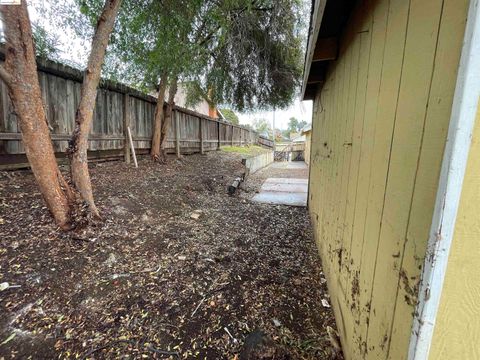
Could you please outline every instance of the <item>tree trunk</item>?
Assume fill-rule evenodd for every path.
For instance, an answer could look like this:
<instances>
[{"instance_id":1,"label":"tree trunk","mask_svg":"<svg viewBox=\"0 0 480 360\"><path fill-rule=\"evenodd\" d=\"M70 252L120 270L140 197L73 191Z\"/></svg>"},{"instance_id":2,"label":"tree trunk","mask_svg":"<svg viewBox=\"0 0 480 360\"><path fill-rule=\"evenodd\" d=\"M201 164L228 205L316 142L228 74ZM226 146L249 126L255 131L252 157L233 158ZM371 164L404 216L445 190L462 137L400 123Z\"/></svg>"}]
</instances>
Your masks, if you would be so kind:
<instances>
[{"instance_id":1,"label":"tree trunk","mask_svg":"<svg viewBox=\"0 0 480 360\"><path fill-rule=\"evenodd\" d=\"M101 67L103 63L107 46L121 2L121 0L106 0L102 13L99 18L92 41L92 47L82 85L80 103L76 113L75 126L71 140L70 140L68 152L71 164L72 181L84 201L88 204L90 213L99 219L101 217L96 206L94 200L88 166L87 150L88 148L88 137L92 122L93 114L99 81L101 73Z\"/></svg>"},{"instance_id":2,"label":"tree trunk","mask_svg":"<svg viewBox=\"0 0 480 360\"><path fill-rule=\"evenodd\" d=\"M64 230L71 228L71 213L70 208L72 197L72 192L59 170L56 160L50 135L37 74L36 60L32 38L31 24L29 19L26 2L22 0L21 5L0 6L4 24L6 43L6 55L5 68L1 67L0 76L6 84L17 115L20 126L24 148L32 170L43 197L56 222Z\"/></svg>"},{"instance_id":3,"label":"tree trunk","mask_svg":"<svg viewBox=\"0 0 480 360\"><path fill-rule=\"evenodd\" d=\"M152 138L151 154L153 161L160 161L161 138L163 123L162 121L164 117L164 110L165 94L168 81L166 72L164 72L161 77L158 94L157 103L155 114L154 122L154 126Z\"/></svg>"},{"instance_id":4,"label":"tree trunk","mask_svg":"<svg viewBox=\"0 0 480 360\"><path fill-rule=\"evenodd\" d=\"M175 103L174 99L178 89L178 77L175 76L171 81L169 91L169 95L167 105L167 109L164 121L162 125L161 138L161 158L164 163L166 160L166 149L165 151L166 145L167 135L171 125L173 110Z\"/></svg>"}]
</instances>

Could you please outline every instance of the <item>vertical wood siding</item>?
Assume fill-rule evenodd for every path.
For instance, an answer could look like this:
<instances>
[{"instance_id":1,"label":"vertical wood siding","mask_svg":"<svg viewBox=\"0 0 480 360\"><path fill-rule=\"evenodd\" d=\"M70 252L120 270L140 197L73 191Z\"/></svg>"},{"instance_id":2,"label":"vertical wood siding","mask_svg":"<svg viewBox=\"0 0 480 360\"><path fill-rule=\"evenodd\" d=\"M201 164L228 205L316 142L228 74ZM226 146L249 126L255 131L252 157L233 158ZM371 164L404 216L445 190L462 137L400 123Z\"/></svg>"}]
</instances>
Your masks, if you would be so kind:
<instances>
[{"instance_id":1,"label":"vertical wood siding","mask_svg":"<svg viewBox=\"0 0 480 360\"><path fill-rule=\"evenodd\" d=\"M330 63L323 89L317 93L314 105L311 156L309 207L319 250L322 257L344 350L347 359L406 359L421 267L424 259L453 97L468 4L468 0L370 0L362 3L354 10L341 40L338 59Z\"/></svg>"}]
</instances>

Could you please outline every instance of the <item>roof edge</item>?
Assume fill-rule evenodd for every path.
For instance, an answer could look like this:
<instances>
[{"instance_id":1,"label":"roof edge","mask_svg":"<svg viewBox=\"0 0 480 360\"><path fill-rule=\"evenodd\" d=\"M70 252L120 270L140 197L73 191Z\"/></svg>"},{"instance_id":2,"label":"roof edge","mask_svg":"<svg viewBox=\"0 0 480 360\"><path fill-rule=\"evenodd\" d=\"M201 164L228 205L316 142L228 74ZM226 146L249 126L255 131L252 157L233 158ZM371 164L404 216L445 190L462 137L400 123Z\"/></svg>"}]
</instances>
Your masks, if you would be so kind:
<instances>
[{"instance_id":1,"label":"roof edge","mask_svg":"<svg viewBox=\"0 0 480 360\"><path fill-rule=\"evenodd\" d=\"M309 28L309 32L308 41L305 59L303 79L302 87L301 92L301 100L305 99L304 98L312 61L315 48L324 14L327 0L312 0L312 4L313 10Z\"/></svg>"}]
</instances>

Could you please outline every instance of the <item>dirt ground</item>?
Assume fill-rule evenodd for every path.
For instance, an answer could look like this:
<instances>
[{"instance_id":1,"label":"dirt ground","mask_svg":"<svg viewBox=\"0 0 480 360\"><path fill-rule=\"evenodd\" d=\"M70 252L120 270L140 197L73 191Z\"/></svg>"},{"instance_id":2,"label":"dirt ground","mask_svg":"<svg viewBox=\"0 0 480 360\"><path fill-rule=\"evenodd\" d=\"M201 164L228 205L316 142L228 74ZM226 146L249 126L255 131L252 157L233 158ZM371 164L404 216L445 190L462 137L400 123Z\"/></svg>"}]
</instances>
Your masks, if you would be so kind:
<instances>
[{"instance_id":1,"label":"dirt ground","mask_svg":"<svg viewBox=\"0 0 480 360\"><path fill-rule=\"evenodd\" d=\"M106 358L211 359L337 359L327 333L327 326L335 327L331 309L322 305L329 301L325 281L313 239L306 210L301 208L268 205L249 202L270 170L264 170L252 176L238 194L232 197L227 195L226 186L244 171L238 154L213 152L206 155L191 155L178 160L171 157L166 165L153 164L149 159L141 159L138 170L121 162L98 163L92 166L91 172L97 204L105 217L102 224L68 233L60 232L52 222L29 171L0 172L0 283L8 282L12 287L0 292L0 359ZM247 354L258 333L271 349L256 357Z\"/></svg>"}]
</instances>

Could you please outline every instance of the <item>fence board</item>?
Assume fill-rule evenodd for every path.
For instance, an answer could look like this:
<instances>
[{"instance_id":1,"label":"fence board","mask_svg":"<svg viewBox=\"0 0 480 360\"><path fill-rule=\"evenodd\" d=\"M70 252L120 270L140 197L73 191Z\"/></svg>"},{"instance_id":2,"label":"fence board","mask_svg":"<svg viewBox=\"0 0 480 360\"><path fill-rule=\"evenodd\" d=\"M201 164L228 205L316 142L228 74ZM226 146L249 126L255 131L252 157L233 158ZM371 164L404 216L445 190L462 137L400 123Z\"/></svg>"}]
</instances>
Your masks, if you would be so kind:
<instances>
[{"instance_id":1,"label":"fence board","mask_svg":"<svg viewBox=\"0 0 480 360\"><path fill-rule=\"evenodd\" d=\"M108 154L123 154L125 139L124 118L125 98L129 99L130 124L135 148L141 153L147 153L150 147L156 102L155 98L121 84L102 80L97 93L92 126L89 136L89 155L92 159L102 156L101 152ZM55 152L60 156L66 151L69 139L74 128L76 111L80 101L83 73L76 69L58 63L37 59L39 82L47 119L50 129ZM222 145L257 143L271 148L271 141L260 137L254 131L217 120L190 110L175 106L172 116L171 126L167 135L166 151L171 152L175 150L175 116L178 116L181 152L191 153L200 151L200 118L203 122L204 151L215 150ZM11 165L25 163L24 149L21 140L21 136L16 116L5 85L0 81L0 164L7 162ZM0 50L0 61L5 58Z\"/></svg>"}]
</instances>

